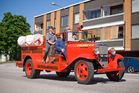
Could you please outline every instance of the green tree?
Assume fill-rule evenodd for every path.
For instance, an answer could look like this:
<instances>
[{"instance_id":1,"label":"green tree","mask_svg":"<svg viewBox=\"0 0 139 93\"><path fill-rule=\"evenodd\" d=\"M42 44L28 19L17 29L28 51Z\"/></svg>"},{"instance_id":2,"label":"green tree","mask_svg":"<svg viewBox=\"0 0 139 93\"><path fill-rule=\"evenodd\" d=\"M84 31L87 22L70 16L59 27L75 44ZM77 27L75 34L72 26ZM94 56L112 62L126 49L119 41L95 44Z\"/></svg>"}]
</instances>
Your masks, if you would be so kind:
<instances>
[{"instance_id":1,"label":"green tree","mask_svg":"<svg viewBox=\"0 0 139 93\"><path fill-rule=\"evenodd\" d=\"M14 60L20 57L19 56L20 49L17 43L17 40L19 36L31 34L30 30L30 26L27 22L25 17L16 15L13 15L9 12L5 13L4 12L4 16L1 22L0 23L0 54L4 54L7 58L8 54L10 56L10 60Z\"/></svg>"}]
</instances>

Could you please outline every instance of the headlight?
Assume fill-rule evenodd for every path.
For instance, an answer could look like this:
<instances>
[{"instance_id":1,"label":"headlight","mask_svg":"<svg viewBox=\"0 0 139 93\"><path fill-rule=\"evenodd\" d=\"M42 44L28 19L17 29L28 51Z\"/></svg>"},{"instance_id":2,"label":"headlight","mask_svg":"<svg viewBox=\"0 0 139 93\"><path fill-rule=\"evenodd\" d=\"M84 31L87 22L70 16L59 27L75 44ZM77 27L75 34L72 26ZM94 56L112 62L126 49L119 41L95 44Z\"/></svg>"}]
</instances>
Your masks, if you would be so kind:
<instances>
[{"instance_id":1,"label":"headlight","mask_svg":"<svg viewBox=\"0 0 139 93\"><path fill-rule=\"evenodd\" d=\"M113 48L112 47L109 51L110 54L115 55L116 54L116 50Z\"/></svg>"},{"instance_id":2,"label":"headlight","mask_svg":"<svg viewBox=\"0 0 139 93\"><path fill-rule=\"evenodd\" d=\"M99 53L99 48L95 48L94 51L94 52L97 56L100 52Z\"/></svg>"}]
</instances>

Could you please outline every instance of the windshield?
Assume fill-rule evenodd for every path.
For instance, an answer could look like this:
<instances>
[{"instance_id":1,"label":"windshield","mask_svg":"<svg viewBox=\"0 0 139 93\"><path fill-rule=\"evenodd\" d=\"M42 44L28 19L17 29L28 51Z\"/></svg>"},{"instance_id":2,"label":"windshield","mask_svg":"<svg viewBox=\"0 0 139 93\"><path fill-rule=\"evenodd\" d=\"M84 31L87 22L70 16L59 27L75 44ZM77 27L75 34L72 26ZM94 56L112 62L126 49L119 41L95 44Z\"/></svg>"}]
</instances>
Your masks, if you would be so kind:
<instances>
[{"instance_id":1,"label":"windshield","mask_svg":"<svg viewBox=\"0 0 139 93\"><path fill-rule=\"evenodd\" d=\"M93 33L89 32L85 31L87 32L83 31L85 32L68 32L67 35L67 41L72 41L76 42L77 41L86 42L90 42L95 41L95 35L94 37Z\"/></svg>"}]
</instances>

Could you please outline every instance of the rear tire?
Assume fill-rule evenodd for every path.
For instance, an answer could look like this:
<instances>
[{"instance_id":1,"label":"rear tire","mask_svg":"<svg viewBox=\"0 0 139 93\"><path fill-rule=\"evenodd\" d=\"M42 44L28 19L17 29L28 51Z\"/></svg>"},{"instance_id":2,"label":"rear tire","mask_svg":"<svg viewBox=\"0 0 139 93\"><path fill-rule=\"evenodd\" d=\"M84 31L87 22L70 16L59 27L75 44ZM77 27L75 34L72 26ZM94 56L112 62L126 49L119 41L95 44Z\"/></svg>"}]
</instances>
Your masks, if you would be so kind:
<instances>
[{"instance_id":1,"label":"rear tire","mask_svg":"<svg viewBox=\"0 0 139 93\"><path fill-rule=\"evenodd\" d=\"M79 60L75 65L74 69L76 80L79 82L77 83L84 84L91 84L93 82L94 76L94 68L93 63L90 62L85 60Z\"/></svg>"},{"instance_id":2,"label":"rear tire","mask_svg":"<svg viewBox=\"0 0 139 93\"><path fill-rule=\"evenodd\" d=\"M127 72L130 73L134 73L135 71L134 67L130 66L127 68Z\"/></svg>"},{"instance_id":3,"label":"rear tire","mask_svg":"<svg viewBox=\"0 0 139 93\"><path fill-rule=\"evenodd\" d=\"M26 77L31 79L39 77L40 74L40 70L36 70L33 68L33 64L31 59L27 59L26 63L25 64L25 69Z\"/></svg>"},{"instance_id":4,"label":"rear tire","mask_svg":"<svg viewBox=\"0 0 139 93\"><path fill-rule=\"evenodd\" d=\"M109 79L109 80L114 81L119 81L123 78L124 74L125 71L113 71L115 72L110 72L106 73L106 74ZM121 60L118 64L119 67L124 68L124 65L122 61Z\"/></svg>"},{"instance_id":5,"label":"rear tire","mask_svg":"<svg viewBox=\"0 0 139 93\"><path fill-rule=\"evenodd\" d=\"M60 77L65 77L69 76L70 72L70 70L68 70L64 72L56 72L57 76Z\"/></svg>"}]
</instances>

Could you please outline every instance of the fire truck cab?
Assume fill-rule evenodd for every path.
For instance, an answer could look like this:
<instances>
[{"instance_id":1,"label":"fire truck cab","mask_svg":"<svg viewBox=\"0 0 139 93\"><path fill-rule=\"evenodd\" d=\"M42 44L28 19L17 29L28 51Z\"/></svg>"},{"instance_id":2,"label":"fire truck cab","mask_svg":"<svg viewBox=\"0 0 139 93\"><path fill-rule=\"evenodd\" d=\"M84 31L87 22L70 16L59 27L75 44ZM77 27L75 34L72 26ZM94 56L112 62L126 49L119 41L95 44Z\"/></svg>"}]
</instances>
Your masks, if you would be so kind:
<instances>
[{"instance_id":1,"label":"fire truck cab","mask_svg":"<svg viewBox=\"0 0 139 93\"><path fill-rule=\"evenodd\" d=\"M18 61L16 62L16 66L21 67L23 67L23 71L25 71L27 77L33 79L31 78L35 78L39 77L41 71L45 70L46 71L55 71L58 77L66 77L71 73L69 72L74 71L77 82L83 84L88 84L93 83L94 78L94 74L99 73L105 73L109 79L109 80L116 81L120 81L122 78L124 74L124 70L125 70L123 62L122 63L123 56L116 54L116 52L114 48L108 48L108 46L101 43L94 42L95 40L93 35L94 34L89 32L85 31L87 32L70 32L66 33L66 57L60 54L55 54L55 58L56 60L52 63L49 62L47 63L42 62L43 57L44 55L45 47L48 47L44 45L46 44L39 46L27 46L21 47L21 61ZM73 38L73 34L76 35L76 38L72 39Z\"/></svg>"}]
</instances>

